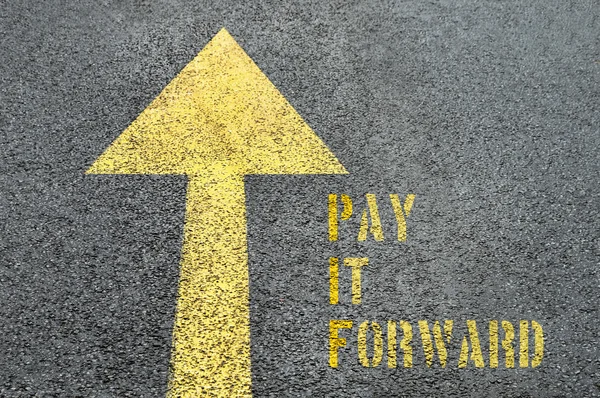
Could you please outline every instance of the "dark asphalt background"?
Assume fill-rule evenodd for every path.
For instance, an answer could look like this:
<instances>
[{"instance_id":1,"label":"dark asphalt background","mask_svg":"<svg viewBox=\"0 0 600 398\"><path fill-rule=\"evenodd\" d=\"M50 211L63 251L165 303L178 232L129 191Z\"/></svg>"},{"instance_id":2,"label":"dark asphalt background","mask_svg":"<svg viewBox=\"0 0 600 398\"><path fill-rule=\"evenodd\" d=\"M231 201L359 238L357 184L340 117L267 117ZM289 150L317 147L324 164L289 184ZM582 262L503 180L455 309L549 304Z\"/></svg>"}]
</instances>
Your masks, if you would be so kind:
<instances>
[{"instance_id":1,"label":"dark asphalt background","mask_svg":"<svg viewBox=\"0 0 600 398\"><path fill-rule=\"evenodd\" d=\"M348 169L350 176L253 176L246 178L250 261L253 387L256 397L600 397L598 295L599 160L600 4L594 0L330 2L279 3L151 1L0 1L0 397L161 397L166 389L185 201L185 177L171 176L83 176L85 169L224 25ZM425 367L421 347L416 344L414 369L361 368L354 348L340 351L340 369L328 368L328 320L345 318L355 320L385 320L455 319L457 336L447 369ZM478 319L483 348L487 354L486 323L491 319L538 320L547 334L545 360L537 369L457 369L456 358L466 319ZM339 243L327 241L327 193L351 194L358 214L366 194L416 193L406 244L394 241L394 219L388 201L381 202L386 242L356 242L358 216L343 226ZM362 307L328 305L328 256L369 256L370 264L364 271ZM356 338L344 333L355 348Z\"/></svg>"}]
</instances>

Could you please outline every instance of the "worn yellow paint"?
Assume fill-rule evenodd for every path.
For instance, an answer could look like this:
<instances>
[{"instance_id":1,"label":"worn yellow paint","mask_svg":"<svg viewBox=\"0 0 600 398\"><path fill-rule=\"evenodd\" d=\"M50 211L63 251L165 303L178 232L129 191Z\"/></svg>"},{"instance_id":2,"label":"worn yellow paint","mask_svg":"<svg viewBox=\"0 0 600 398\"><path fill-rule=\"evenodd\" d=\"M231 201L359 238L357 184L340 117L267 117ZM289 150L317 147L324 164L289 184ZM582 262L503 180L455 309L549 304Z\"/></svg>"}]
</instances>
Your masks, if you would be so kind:
<instances>
[{"instance_id":1,"label":"worn yellow paint","mask_svg":"<svg viewBox=\"0 0 600 398\"><path fill-rule=\"evenodd\" d=\"M344 258L344 265L352 268L352 304L357 305L361 303L361 267L368 265L368 258Z\"/></svg>"},{"instance_id":2,"label":"worn yellow paint","mask_svg":"<svg viewBox=\"0 0 600 398\"><path fill-rule=\"evenodd\" d=\"M363 210L361 218L359 232L357 240L360 241L365 241L367 237L367 232L370 232L374 237L376 241L383 241L384 237L375 194L371 194L367 193L366 195L367 204L367 208ZM370 220L370 226L369 223L369 218Z\"/></svg>"},{"instance_id":3,"label":"worn yellow paint","mask_svg":"<svg viewBox=\"0 0 600 398\"><path fill-rule=\"evenodd\" d=\"M537 322L532 320L531 323L535 338L535 348L534 357L531 364L532 368L534 368L540 365L542 361L544 354L544 335L542 326Z\"/></svg>"},{"instance_id":4,"label":"worn yellow paint","mask_svg":"<svg viewBox=\"0 0 600 398\"><path fill-rule=\"evenodd\" d=\"M387 354L387 367L394 370L397 366L397 325L395 321L389 320L388 319L387 328L388 351Z\"/></svg>"},{"instance_id":5,"label":"worn yellow paint","mask_svg":"<svg viewBox=\"0 0 600 398\"><path fill-rule=\"evenodd\" d=\"M405 218L409 216L415 199L415 194L407 194L403 207L397 194L390 194L390 199L392 206L397 222L397 239L402 242L406 241L407 237L407 227Z\"/></svg>"},{"instance_id":6,"label":"worn yellow paint","mask_svg":"<svg viewBox=\"0 0 600 398\"><path fill-rule=\"evenodd\" d=\"M519 364L521 368L527 368L529 361L529 329L527 320L520 320L520 331L519 338L520 336L519 353Z\"/></svg>"},{"instance_id":7,"label":"worn yellow paint","mask_svg":"<svg viewBox=\"0 0 600 398\"><path fill-rule=\"evenodd\" d=\"M471 343L471 354L470 358L474 363L476 368L483 368L485 365L481 349L481 345L477 328L475 320L467 320L468 334L469 339ZM467 336L464 336L462 341L458 364L458 368L466 368L469 356L469 344L467 341Z\"/></svg>"},{"instance_id":8,"label":"worn yellow paint","mask_svg":"<svg viewBox=\"0 0 600 398\"><path fill-rule=\"evenodd\" d=\"M381 363L383 355L383 335L381 326L376 322L365 321L359 325L357 340L358 348L358 354L359 360L362 366L367 368L372 367L377 367ZM373 333L373 355L372 359L368 359L367 348L367 333L370 328Z\"/></svg>"},{"instance_id":9,"label":"worn yellow paint","mask_svg":"<svg viewBox=\"0 0 600 398\"><path fill-rule=\"evenodd\" d=\"M400 321L400 326L403 331L403 338L400 343L400 347L404 353L404 368L411 368L413 364L413 356L412 345L411 345L413 337L412 327L409 322L405 321Z\"/></svg>"},{"instance_id":10,"label":"worn yellow paint","mask_svg":"<svg viewBox=\"0 0 600 398\"><path fill-rule=\"evenodd\" d=\"M329 231L329 241L338 241L338 215L337 194L329 194L328 201L328 209ZM352 201L350 197L345 194L341 194L340 197L343 205L343 209L339 219L343 220L347 220L351 217L352 213Z\"/></svg>"},{"instance_id":11,"label":"worn yellow paint","mask_svg":"<svg viewBox=\"0 0 600 398\"><path fill-rule=\"evenodd\" d=\"M346 170L226 30L222 29L190 63L170 82L158 96L91 166L87 174L183 174L189 177L177 307L173 338L172 367L168 396L173 397L251 397L249 307L244 174L347 174Z\"/></svg>"},{"instance_id":12,"label":"worn yellow paint","mask_svg":"<svg viewBox=\"0 0 600 398\"><path fill-rule=\"evenodd\" d=\"M505 362L506 368L514 368L514 360L515 362L514 353L514 349L513 342L515 337L514 328L513 324L508 321L502 321L501 324L504 331L505 337L502 341L502 347L505 352Z\"/></svg>"},{"instance_id":13,"label":"worn yellow paint","mask_svg":"<svg viewBox=\"0 0 600 398\"><path fill-rule=\"evenodd\" d=\"M339 303L339 259L334 257L329 258L330 272L330 304L334 305Z\"/></svg>"},{"instance_id":14,"label":"worn yellow paint","mask_svg":"<svg viewBox=\"0 0 600 398\"><path fill-rule=\"evenodd\" d=\"M339 329L351 329L353 326L353 322L350 320L330 320L329 327L329 365L333 368L337 368L339 363L338 358L338 352L339 348L344 348L347 344L346 338L339 338Z\"/></svg>"},{"instance_id":15,"label":"worn yellow paint","mask_svg":"<svg viewBox=\"0 0 600 398\"><path fill-rule=\"evenodd\" d=\"M434 346L431 337L431 332L429 328L427 320L420 320L418 323L420 333L427 365L429 367L433 366ZM440 363L442 367L446 367L447 351L443 336L442 335L440 321L435 321L433 328L433 331L435 343L435 347L437 347ZM444 320L444 331L446 342L449 344L451 340L453 325L453 320Z\"/></svg>"},{"instance_id":16,"label":"worn yellow paint","mask_svg":"<svg viewBox=\"0 0 600 398\"><path fill-rule=\"evenodd\" d=\"M498 368L498 337L498 320L491 320L489 323L489 352L490 360L489 358L490 368Z\"/></svg>"}]
</instances>

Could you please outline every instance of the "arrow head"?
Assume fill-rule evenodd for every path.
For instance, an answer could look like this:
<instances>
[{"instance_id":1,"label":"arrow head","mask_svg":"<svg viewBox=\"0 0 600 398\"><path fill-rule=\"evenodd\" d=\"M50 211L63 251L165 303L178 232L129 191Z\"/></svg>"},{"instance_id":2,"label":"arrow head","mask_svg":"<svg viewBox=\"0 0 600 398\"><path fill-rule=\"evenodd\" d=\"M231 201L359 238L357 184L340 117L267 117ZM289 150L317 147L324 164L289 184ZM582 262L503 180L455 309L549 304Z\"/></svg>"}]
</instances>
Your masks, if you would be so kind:
<instances>
[{"instance_id":1,"label":"arrow head","mask_svg":"<svg viewBox=\"0 0 600 398\"><path fill-rule=\"evenodd\" d=\"M179 174L196 175L209 173L213 170L226 168L238 174L348 174L343 166L227 31L223 28L206 46L164 89L158 96L91 166L87 173L92 174Z\"/></svg>"}]
</instances>

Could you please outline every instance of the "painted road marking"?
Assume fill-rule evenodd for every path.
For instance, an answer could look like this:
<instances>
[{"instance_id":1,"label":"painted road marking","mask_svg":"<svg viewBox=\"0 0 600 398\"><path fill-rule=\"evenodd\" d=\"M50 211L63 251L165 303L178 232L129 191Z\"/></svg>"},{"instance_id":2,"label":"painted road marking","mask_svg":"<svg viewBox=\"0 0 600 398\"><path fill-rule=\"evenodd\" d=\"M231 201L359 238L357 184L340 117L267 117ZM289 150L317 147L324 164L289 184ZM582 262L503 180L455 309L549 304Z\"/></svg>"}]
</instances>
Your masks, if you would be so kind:
<instances>
[{"instance_id":1,"label":"painted road marking","mask_svg":"<svg viewBox=\"0 0 600 398\"><path fill-rule=\"evenodd\" d=\"M413 346L418 344L413 337L413 326L408 321L391 319L384 324L371 320L365 320L360 323L350 319L331 319L329 323L329 366L337 369L340 365L340 356L349 345L355 344L358 362L365 368L376 368L383 364L385 340L387 343L387 368L397 369L397 356L399 348L403 353L403 368L413 368ZM466 320L466 328L454 328L455 322L451 319L444 319L443 328L439 320L435 320L431 331L427 320L418 320L418 328L426 366L433 367L434 357L438 357L441 368L446 368L450 352L457 367L462 369L471 366L482 368L486 366L485 352L482 348L483 322L470 319ZM367 257L329 257L329 305L362 305L363 295L361 290L363 275L361 269L371 263ZM541 324L534 320L520 319L519 324L518 354L520 368L535 368L541 365L544 355L544 332ZM515 327L508 320L490 320L488 330L488 368L499 368L499 337L503 335L501 347L503 351L505 368L515 368ZM366 206L360 214L360 224L356 242L366 241L368 236L376 242L384 241L384 231L376 194L365 193ZM329 242L340 240L340 224L350 220L353 215L353 201L348 194L329 193L327 207L329 230ZM416 194L407 194L402 202L398 194L389 194L389 199L397 224L397 240L405 243L407 239L407 219L410 215L416 198ZM347 266L351 269L351 290L347 283L340 283L340 275ZM347 340L348 333L357 337L351 344ZM453 339L460 342L460 350L458 354ZM533 359L529 348L533 339ZM345 300L341 298L341 291L346 291ZM349 301L347 291L352 293ZM500 333L498 324L503 327ZM530 324L532 333L528 332ZM403 338L398 342L400 334Z\"/></svg>"},{"instance_id":2,"label":"painted road marking","mask_svg":"<svg viewBox=\"0 0 600 398\"><path fill-rule=\"evenodd\" d=\"M243 177L247 174L348 174L342 165L226 30L222 29L206 46L164 89L157 97L90 167L87 174L185 174L189 177L178 298L173 338L172 368L168 397L224 396L251 396L249 308L245 200Z\"/></svg>"},{"instance_id":3,"label":"painted road marking","mask_svg":"<svg viewBox=\"0 0 600 398\"><path fill-rule=\"evenodd\" d=\"M450 366L460 369L471 367L480 368L515 368L515 355L518 355L520 368L535 368L541 365L544 355L544 332L541 324L534 320L519 320L517 341L513 323L505 320L501 321L502 333L497 326L501 323L497 320L489 321L487 331L484 322L473 320L466 320L466 329L456 330L454 320L449 319L443 320L443 333L440 320L434 321L432 331L427 320L419 320L415 327L408 321L400 319L399 328L397 320L389 320L385 323L368 320L361 322L345 319L335 319L329 321L329 366L333 368L340 366L340 355L345 355L346 367L351 361L343 351L348 345L346 337L354 332L359 363L365 368L373 368L382 365L383 353L387 350L387 369L397 369L397 354L399 350L403 352L403 368L413 368L413 348L417 349L419 344L415 336L419 336L426 366L431 368L437 355L441 369L446 367L450 353L454 363ZM489 345L487 353L488 362L483 348L484 331L489 332L488 337ZM451 341L458 336L459 347ZM501 332L503 336L501 346L498 345ZM398 338L401 334L402 338L398 345ZM504 357L503 364L498 360ZM419 333L412 332L415 328Z\"/></svg>"}]
</instances>

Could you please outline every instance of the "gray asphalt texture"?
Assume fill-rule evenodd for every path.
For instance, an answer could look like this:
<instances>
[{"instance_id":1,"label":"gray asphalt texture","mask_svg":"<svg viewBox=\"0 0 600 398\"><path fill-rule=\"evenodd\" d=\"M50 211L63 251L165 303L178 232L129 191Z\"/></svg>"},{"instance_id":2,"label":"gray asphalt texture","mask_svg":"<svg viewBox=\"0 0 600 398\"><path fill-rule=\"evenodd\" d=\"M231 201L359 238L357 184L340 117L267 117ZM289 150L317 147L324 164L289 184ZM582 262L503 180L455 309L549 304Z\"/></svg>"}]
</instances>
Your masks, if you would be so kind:
<instances>
[{"instance_id":1,"label":"gray asphalt texture","mask_svg":"<svg viewBox=\"0 0 600 398\"><path fill-rule=\"evenodd\" d=\"M350 171L350 176L251 176L246 179L250 273L253 390L255 397L600 397L599 309L599 162L600 4L594 0L331 2L200 2L138 1L0 1L0 397L160 397L166 392L184 213L186 180L177 176L86 176L82 173L221 28L225 27ZM427 368L417 343L413 369L362 368L356 357L356 336L345 332L350 348L340 351L340 368L328 368L328 323L330 319L411 320L454 319L458 333L468 319L478 319L484 352L487 342L485 323L491 319L540 321L547 336L544 361L537 369L488 368L456 368L457 340L446 368ZM406 244L394 241L394 218L388 201L381 202L385 242L357 242L358 215L342 226L339 243L327 240L327 193L346 193L355 199L356 214L362 209L366 192L379 195L416 193ZM369 257L370 265L364 269L362 306L328 304L328 256Z\"/></svg>"}]
</instances>

